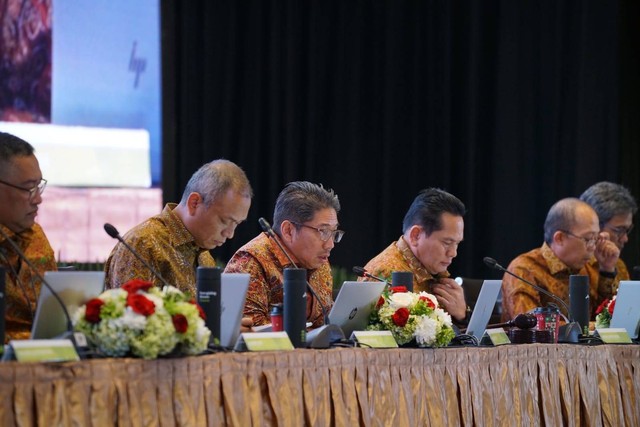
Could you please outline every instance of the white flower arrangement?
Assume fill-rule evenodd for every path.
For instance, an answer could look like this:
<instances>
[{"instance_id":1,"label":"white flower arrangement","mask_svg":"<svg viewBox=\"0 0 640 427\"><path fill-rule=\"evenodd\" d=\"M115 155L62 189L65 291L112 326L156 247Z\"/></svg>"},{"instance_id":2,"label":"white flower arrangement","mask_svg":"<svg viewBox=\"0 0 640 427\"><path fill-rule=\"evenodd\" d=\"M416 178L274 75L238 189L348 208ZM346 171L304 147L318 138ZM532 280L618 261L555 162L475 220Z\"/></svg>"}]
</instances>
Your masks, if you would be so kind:
<instances>
[{"instance_id":1,"label":"white flower arrangement","mask_svg":"<svg viewBox=\"0 0 640 427\"><path fill-rule=\"evenodd\" d=\"M132 280L119 288L106 291L79 308L74 315L73 321L75 330L84 333L89 341L104 355L115 357L131 355L148 359L172 353L194 355L206 350L211 333L204 323L204 314L198 305L175 287L166 286L161 290L150 283L139 280Z\"/></svg>"},{"instance_id":2,"label":"white flower arrangement","mask_svg":"<svg viewBox=\"0 0 640 427\"><path fill-rule=\"evenodd\" d=\"M389 330L399 345L403 345L409 343L415 339L417 345L423 347L431 346L436 347L446 346L455 336L450 315L439 307L435 296L426 292L415 293L409 292L403 287L393 287L384 291L372 313L368 330Z\"/></svg>"}]
</instances>

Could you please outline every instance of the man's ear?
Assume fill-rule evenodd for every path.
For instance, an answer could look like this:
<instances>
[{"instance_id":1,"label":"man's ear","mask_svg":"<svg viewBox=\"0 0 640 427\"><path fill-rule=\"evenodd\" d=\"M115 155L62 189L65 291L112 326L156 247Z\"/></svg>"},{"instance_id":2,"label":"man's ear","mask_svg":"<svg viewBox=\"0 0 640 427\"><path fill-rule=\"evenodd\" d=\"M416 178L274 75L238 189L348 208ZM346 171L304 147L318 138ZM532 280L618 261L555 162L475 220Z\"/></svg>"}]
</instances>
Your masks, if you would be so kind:
<instances>
[{"instance_id":1,"label":"man's ear","mask_svg":"<svg viewBox=\"0 0 640 427\"><path fill-rule=\"evenodd\" d=\"M564 233L560 231L555 231L552 237L552 243L562 246L564 244L567 237Z\"/></svg>"},{"instance_id":2,"label":"man's ear","mask_svg":"<svg viewBox=\"0 0 640 427\"><path fill-rule=\"evenodd\" d=\"M412 246L418 245L418 241L423 230L419 225L413 225L408 231L407 235L409 240L408 243Z\"/></svg>"},{"instance_id":3,"label":"man's ear","mask_svg":"<svg viewBox=\"0 0 640 427\"><path fill-rule=\"evenodd\" d=\"M195 215L195 212L198 206L203 203L203 200L200 194L196 192L191 192L193 193L190 193L187 199L187 203L186 203L188 211L191 216Z\"/></svg>"},{"instance_id":4,"label":"man's ear","mask_svg":"<svg viewBox=\"0 0 640 427\"><path fill-rule=\"evenodd\" d=\"M285 220L281 223L280 228L280 233L281 237L286 243L290 243L292 241L294 232L296 231L295 226L294 224L287 220Z\"/></svg>"}]
</instances>

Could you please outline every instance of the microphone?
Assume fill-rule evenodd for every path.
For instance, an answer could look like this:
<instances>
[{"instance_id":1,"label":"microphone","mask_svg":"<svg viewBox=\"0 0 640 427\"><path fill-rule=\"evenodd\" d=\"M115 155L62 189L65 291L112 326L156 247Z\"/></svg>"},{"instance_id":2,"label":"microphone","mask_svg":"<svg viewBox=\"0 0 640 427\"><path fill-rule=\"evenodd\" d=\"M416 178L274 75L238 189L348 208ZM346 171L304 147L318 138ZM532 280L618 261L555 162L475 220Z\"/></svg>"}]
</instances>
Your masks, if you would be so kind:
<instances>
[{"instance_id":1,"label":"microphone","mask_svg":"<svg viewBox=\"0 0 640 427\"><path fill-rule=\"evenodd\" d=\"M114 226L109 223L104 223L104 229L109 236L116 239L126 247L138 260L142 262L145 267L150 270L153 275L157 278L166 286L170 286L170 284L162 277L160 273L149 264L145 259L141 257L137 251L133 249L130 245L126 243L117 230Z\"/></svg>"},{"instance_id":2,"label":"microphone","mask_svg":"<svg viewBox=\"0 0 640 427\"><path fill-rule=\"evenodd\" d=\"M383 278L371 274L362 267L360 266L354 266L351 270L359 276L366 277L373 279L377 281L386 283L389 286L391 286L389 282Z\"/></svg>"},{"instance_id":3,"label":"microphone","mask_svg":"<svg viewBox=\"0 0 640 427\"><path fill-rule=\"evenodd\" d=\"M66 306L58 294L44 278L35 267L20 248L4 231L0 226L0 233L2 236L9 244L22 261L24 261L30 269L41 282L51 293L61 307L66 320L67 332L63 335L68 335L68 337L76 348L76 351L79 346L85 347L86 343L86 339L83 335L79 333L83 337L76 337L74 334L72 321Z\"/></svg>"},{"instance_id":4,"label":"microphone","mask_svg":"<svg viewBox=\"0 0 640 427\"><path fill-rule=\"evenodd\" d=\"M311 348L326 348L330 347L331 343L343 340L345 337L341 328L336 325L330 325L326 310L326 306L316 293L308 281L306 281L307 288L320 305L323 317L323 326L312 331L307 334L306 339L307 346ZM268 221L262 217L258 220L260 226L265 234L274 241L294 268L298 268L296 264L288 253L280 243ZM285 308L285 316L286 314L286 306Z\"/></svg>"},{"instance_id":5,"label":"microphone","mask_svg":"<svg viewBox=\"0 0 640 427\"><path fill-rule=\"evenodd\" d=\"M530 329L536 326L537 320L534 314L527 313L518 314L515 318L503 323L493 324L488 325L487 328L509 327L514 326L521 329Z\"/></svg>"},{"instance_id":6,"label":"microphone","mask_svg":"<svg viewBox=\"0 0 640 427\"><path fill-rule=\"evenodd\" d=\"M526 280L522 277L510 271L499 264L495 259L488 257L484 257L483 262L489 267L503 272L508 274L529 285L539 292L548 296L558 303L566 312L569 319L568 323L560 328L558 342L578 342L578 335L580 335L581 331L580 325L574 321L569 308L565 302L561 298L542 288Z\"/></svg>"}]
</instances>

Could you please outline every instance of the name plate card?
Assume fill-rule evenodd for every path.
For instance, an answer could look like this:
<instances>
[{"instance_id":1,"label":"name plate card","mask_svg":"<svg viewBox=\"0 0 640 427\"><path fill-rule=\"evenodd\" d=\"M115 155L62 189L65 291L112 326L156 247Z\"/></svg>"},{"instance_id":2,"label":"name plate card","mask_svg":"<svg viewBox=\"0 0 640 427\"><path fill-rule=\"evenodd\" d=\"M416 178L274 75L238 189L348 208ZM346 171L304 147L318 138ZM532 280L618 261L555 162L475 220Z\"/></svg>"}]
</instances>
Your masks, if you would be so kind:
<instances>
[{"instance_id":1,"label":"name plate card","mask_svg":"<svg viewBox=\"0 0 640 427\"><path fill-rule=\"evenodd\" d=\"M627 331L625 328L598 328L595 335L600 337L604 343L608 344L621 343L632 343Z\"/></svg>"},{"instance_id":2,"label":"name plate card","mask_svg":"<svg viewBox=\"0 0 640 427\"><path fill-rule=\"evenodd\" d=\"M13 340L9 342L17 361L22 362L48 362L71 361L76 361L80 360L77 352L71 340L65 339L53 339L43 340Z\"/></svg>"},{"instance_id":3,"label":"name plate card","mask_svg":"<svg viewBox=\"0 0 640 427\"><path fill-rule=\"evenodd\" d=\"M279 332L259 332L243 333L241 334L235 347L236 350L263 351L288 350L293 350L294 348L286 332L284 330Z\"/></svg>"},{"instance_id":4,"label":"name plate card","mask_svg":"<svg viewBox=\"0 0 640 427\"><path fill-rule=\"evenodd\" d=\"M351 339L357 341L361 346L375 348L397 348L398 346L390 331L354 331L351 336Z\"/></svg>"},{"instance_id":5,"label":"name plate card","mask_svg":"<svg viewBox=\"0 0 640 427\"><path fill-rule=\"evenodd\" d=\"M503 328L496 328L490 329L485 330L484 336L489 338L489 339L494 346L497 346L506 344L510 344L511 342L508 336L505 332Z\"/></svg>"}]
</instances>

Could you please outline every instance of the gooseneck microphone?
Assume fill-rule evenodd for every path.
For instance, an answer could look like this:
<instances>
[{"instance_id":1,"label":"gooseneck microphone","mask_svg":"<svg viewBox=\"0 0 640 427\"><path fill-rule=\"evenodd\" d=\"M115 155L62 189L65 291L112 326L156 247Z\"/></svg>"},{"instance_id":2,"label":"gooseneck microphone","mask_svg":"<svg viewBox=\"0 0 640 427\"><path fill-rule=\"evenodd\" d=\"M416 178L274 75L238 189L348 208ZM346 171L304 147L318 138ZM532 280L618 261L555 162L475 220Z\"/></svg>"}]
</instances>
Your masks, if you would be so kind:
<instances>
[{"instance_id":1,"label":"gooseneck microphone","mask_svg":"<svg viewBox=\"0 0 640 427\"><path fill-rule=\"evenodd\" d=\"M67 332L75 346L77 344L73 332L73 326L72 321L66 306L58 294L44 278L20 248L4 231L0 226L0 233L2 236L9 244L22 261L26 263L29 268L41 282L51 293L62 308L66 320Z\"/></svg>"},{"instance_id":2,"label":"gooseneck microphone","mask_svg":"<svg viewBox=\"0 0 640 427\"><path fill-rule=\"evenodd\" d=\"M157 278L166 286L170 286L170 284L163 278L161 274L148 263L144 258L140 256L138 252L129 245L124 240L120 235L118 231L114 226L109 223L104 223L104 229L109 236L116 239L126 247L146 268L150 270L153 275Z\"/></svg>"},{"instance_id":3,"label":"gooseneck microphone","mask_svg":"<svg viewBox=\"0 0 640 427\"><path fill-rule=\"evenodd\" d=\"M573 318L570 310L566 303L558 296L528 281L522 277L510 271L499 264L495 259L488 257L484 257L483 262L489 267L506 273L529 285L539 292L548 296L559 304L566 312L569 320L567 324L560 327L558 342L578 342L578 338L581 333L581 327Z\"/></svg>"},{"instance_id":4,"label":"gooseneck microphone","mask_svg":"<svg viewBox=\"0 0 640 427\"><path fill-rule=\"evenodd\" d=\"M353 272L362 277L367 277L373 279L377 281L386 283L389 287L390 286L389 282L383 278L371 274L362 267L360 266L354 266L352 269Z\"/></svg>"},{"instance_id":5,"label":"gooseneck microphone","mask_svg":"<svg viewBox=\"0 0 640 427\"><path fill-rule=\"evenodd\" d=\"M262 217L258 219L258 221L264 233L273 240L284 254L293 267L297 269L298 267L291 257L281 244L277 238L271 226L266 219ZM327 326L329 323L326 311L326 307L322 300L318 296L308 281L307 282L307 287L312 295L317 300L320 305L323 316L323 323Z\"/></svg>"},{"instance_id":6,"label":"gooseneck microphone","mask_svg":"<svg viewBox=\"0 0 640 427\"><path fill-rule=\"evenodd\" d=\"M489 267L501 271L510 275L527 284L532 287L539 292L544 294L551 298L555 301L562 306L562 308L566 311L568 319L571 321L573 320L568 306L562 299L548 291L532 283L510 271L499 264L497 262L495 259L488 257L484 257L483 262Z\"/></svg>"}]
</instances>

